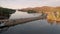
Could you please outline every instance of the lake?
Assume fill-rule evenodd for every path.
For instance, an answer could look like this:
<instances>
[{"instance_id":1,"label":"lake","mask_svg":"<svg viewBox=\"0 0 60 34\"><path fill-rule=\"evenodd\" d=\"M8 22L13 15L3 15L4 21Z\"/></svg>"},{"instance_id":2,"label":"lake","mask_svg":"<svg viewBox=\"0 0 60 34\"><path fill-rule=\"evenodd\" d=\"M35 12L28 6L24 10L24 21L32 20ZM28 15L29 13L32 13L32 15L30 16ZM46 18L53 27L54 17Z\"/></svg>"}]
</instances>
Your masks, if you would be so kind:
<instances>
[{"instance_id":1,"label":"lake","mask_svg":"<svg viewBox=\"0 0 60 34\"><path fill-rule=\"evenodd\" d=\"M41 20L38 20L30 22L29 22L22 24L21 24L7 28L6 28L1 31L0 30L0 34L60 34L60 23L52 22L54 23L49 22L45 19ZM10 19L14 19L25 18L36 17L40 15L40 14L35 13L33 14L29 14L25 12L20 12L16 11L15 13L11 15Z\"/></svg>"}]
</instances>

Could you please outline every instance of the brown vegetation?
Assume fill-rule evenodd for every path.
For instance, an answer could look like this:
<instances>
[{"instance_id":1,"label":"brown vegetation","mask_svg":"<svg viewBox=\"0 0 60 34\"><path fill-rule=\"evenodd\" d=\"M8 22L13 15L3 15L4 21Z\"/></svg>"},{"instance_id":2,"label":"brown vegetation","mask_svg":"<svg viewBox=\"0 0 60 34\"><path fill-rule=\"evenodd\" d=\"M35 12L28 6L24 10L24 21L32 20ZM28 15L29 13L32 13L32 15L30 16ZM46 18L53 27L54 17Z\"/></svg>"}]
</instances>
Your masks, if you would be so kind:
<instances>
[{"instance_id":1,"label":"brown vegetation","mask_svg":"<svg viewBox=\"0 0 60 34\"><path fill-rule=\"evenodd\" d=\"M33 10L37 12L38 12L38 13L43 11L44 12L49 12L60 11L60 5L59 7L55 7L45 6L43 6L41 7L30 8L27 8L19 9L26 12L28 12L28 10Z\"/></svg>"}]
</instances>

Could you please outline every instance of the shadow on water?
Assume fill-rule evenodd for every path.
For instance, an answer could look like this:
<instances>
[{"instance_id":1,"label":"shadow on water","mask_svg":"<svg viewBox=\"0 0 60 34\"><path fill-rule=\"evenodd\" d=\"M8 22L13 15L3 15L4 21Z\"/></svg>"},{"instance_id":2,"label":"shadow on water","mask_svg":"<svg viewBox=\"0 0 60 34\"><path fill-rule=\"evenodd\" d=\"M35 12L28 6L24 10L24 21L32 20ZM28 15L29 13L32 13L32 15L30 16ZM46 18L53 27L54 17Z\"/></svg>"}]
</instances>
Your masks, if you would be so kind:
<instances>
[{"instance_id":1,"label":"shadow on water","mask_svg":"<svg viewBox=\"0 0 60 34\"><path fill-rule=\"evenodd\" d=\"M4 27L6 28L0 28L0 33L7 31L9 27Z\"/></svg>"},{"instance_id":2,"label":"shadow on water","mask_svg":"<svg viewBox=\"0 0 60 34\"><path fill-rule=\"evenodd\" d=\"M13 26L8 26L10 27L3 26L5 27L0 27L0 33L2 33L6 31L9 31L7 30L11 27L15 27ZM40 19L43 20L45 19ZM24 22L23 24L25 24ZM31 22L32 22L32 21L31 20Z\"/></svg>"},{"instance_id":3,"label":"shadow on water","mask_svg":"<svg viewBox=\"0 0 60 34\"><path fill-rule=\"evenodd\" d=\"M50 25L57 24L58 25L59 24L60 25L60 22L56 22L56 21L49 21L49 20L47 20L47 23L49 23ZM0 33L2 33L8 31L9 27L5 27L5 28L0 28ZM41 24L41 20L39 21L40 25L43 25L43 22L42 22L42 24ZM42 21L44 21L44 19L42 19ZM14 27L13 25L12 27ZM37 22L36 22L37 23ZM44 22L45 23L45 22ZM24 24L24 23L23 23ZM45 25L46 25L46 24ZM47 25L48 26L48 25ZM43 27L43 26L42 26ZM28 28L28 27L27 27ZM41 27L40 28L41 28ZM36 29L36 28L35 29Z\"/></svg>"},{"instance_id":4,"label":"shadow on water","mask_svg":"<svg viewBox=\"0 0 60 34\"><path fill-rule=\"evenodd\" d=\"M60 21L57 21L47 20L48 23L52 25L55 24L57 25L60 24Z\"/></svg>"}]
</instances>

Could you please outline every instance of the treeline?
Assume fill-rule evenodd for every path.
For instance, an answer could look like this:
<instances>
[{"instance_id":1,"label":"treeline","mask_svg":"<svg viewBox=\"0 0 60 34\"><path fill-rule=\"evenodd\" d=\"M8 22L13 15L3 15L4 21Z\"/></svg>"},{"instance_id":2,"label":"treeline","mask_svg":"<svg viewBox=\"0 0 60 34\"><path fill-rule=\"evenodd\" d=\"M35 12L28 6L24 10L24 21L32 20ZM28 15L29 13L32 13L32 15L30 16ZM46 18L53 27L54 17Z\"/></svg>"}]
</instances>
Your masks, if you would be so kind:
<instances>
[{"instance_id":1,"label":"treeline","mask_svg":"<svg viewBox=\"0 0 60 34\"><path fill-rule=\"evenodd\" d=\"M0 7L0 19L9 18L11 16L9 15L13 13L17 10L13 9L12 9Z\"/></svg>"},{"instance_id":2,"label":"treeline","mask_svg":"<svg viewBox=\"0 0 60 34\"><path fill-rule=\"evenodd\" d=\"M6 8L0 7L0 14L11 14L15 12L15 10L13 9Z\"/></svg>"}]
</instances>

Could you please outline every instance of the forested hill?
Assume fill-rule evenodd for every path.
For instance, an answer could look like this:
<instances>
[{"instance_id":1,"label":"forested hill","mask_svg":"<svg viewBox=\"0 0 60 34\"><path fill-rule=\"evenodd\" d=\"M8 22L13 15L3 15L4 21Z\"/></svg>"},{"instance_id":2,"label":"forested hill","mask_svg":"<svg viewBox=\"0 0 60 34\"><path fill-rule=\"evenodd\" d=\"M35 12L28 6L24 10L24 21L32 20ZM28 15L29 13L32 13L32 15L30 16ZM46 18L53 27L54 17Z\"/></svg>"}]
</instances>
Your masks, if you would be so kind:
<instances>
[{"instance_id":1,"label":"forested hill","mask_svg":"<svg viewBox=\"0 0 60 34\"><path fill-rule=\"evenodd\" d=\"M0 7L0 14L11 14L15 12L17 10L13 9L12 9Z\"/></svg>"},{"instance_id":2,"label":"forested hill","mask_svg":"<svg viewBox=\"0 0 60 34\"><path fill-rule=\"evenodd\" d=\"M0 7L0 20L3 19L9 19L10 18L10 14L16 13L14 12L17 10L13 9L12 9Z\"/></svg>"}]
</instances>

